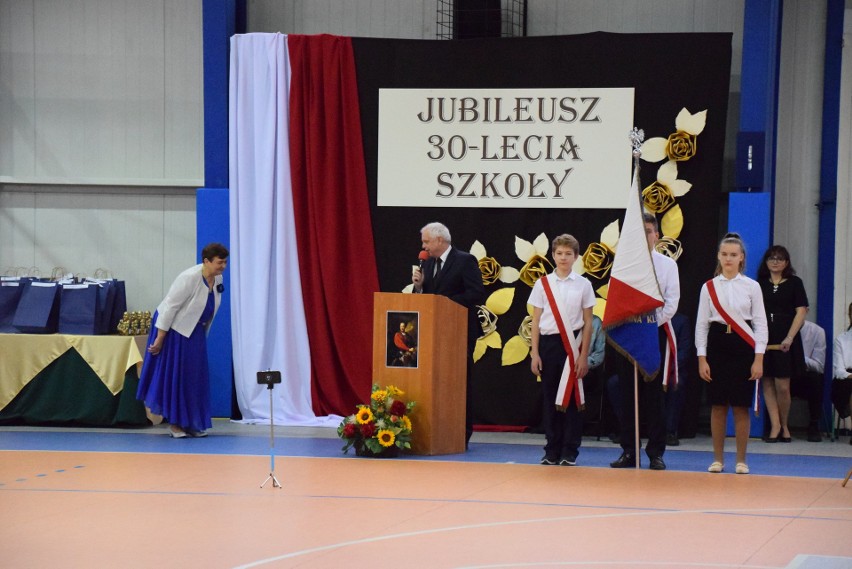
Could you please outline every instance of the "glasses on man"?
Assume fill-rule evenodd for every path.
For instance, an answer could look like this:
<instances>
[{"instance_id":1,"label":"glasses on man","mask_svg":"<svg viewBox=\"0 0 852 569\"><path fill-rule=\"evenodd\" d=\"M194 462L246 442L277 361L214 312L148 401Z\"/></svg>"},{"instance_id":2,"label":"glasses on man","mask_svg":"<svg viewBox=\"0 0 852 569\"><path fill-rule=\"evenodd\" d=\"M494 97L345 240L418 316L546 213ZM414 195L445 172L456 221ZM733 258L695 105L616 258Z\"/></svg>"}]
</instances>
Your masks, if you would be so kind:
<instances>
[{"instance_id":1,"label":"glasses on man","mask_svg":"<svg viewBox=\"0 0 852 569\"><path fill-rule=\"evenodd\" d=\"M788 259L781 257L776 256L772 256L767 259L770 262L784 262Z\"/></svg>"}]
</instances>

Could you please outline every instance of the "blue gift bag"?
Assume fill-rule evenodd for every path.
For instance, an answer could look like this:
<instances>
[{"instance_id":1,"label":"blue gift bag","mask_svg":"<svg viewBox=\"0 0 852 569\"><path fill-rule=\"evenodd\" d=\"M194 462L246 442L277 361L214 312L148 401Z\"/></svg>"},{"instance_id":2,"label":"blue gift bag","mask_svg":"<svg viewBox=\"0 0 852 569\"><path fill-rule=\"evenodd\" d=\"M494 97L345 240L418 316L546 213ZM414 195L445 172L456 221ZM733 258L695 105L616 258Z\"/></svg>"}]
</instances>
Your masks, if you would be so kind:
<instances>
[{"instance_id":1,"label":"blue gift bag","mask_svg":"<svg viewBox=\"0 0 852 569\"><path fill-rule=\"evenodd\" d=\"M63 334L92 335L99 333L101 322L101 312L99 308L99 296L103 293L99 284L87 283L82 284L66 284L61 286L58 332Z\"/></svg>"},{"instance_id":2,"label":"blue gift bag","mask_svg":"<svg viewBox=\"0 0 852 569\"><path fill-rule=\"evenodd\" d=\"M98 334L110 334L117 333L117 327L127 308L125 288L125 282L113 279L90 279L85 282L96 283L100 286L98 297L98 308L99 312L98 329Z\"/></svg>"},{"instance_id":3,"label":"blue gift bag","mask_svg":"<svg viewBox=\"0 0 852 569\"><path fill-rule=\"evenodd\" d=\"M113 333L117 332L117 328L124 314L127 310L127 306L125 282L126 281L116 280L114 282L115 294L109 324L109 330L105 333Z\"/></svg>"},{"instance_id":4,"label":"blue gift bag","mask_svg":"<svg viewBox=\"0 0 852 569\"><path fill-rule=\"evenodd\" d=\"M15 333L18 331L13 324L14 317L19 301L23 287L19 279L11 279L0 282L0 333Z\"/></svg>"},{"instance_id":5,"label":"blue gift bag","mask_svg":"<svg viewBox=\"0 0 852 569\"><path fill-rule=\"evenodd\" d=\"M98 288L97 299L96 329L95 334L110 334L115 330L110 330L110 323L115 296L115 281L108 279L90 279L85 282Z\"/></svg>"},{"instance_id":6,"label":"blue gift bag","mask_svg":"<svg viewBox=\"0 0 852 569\"><path fill-rule=\"evenodd\" d=\"M13 326L23 333L55 333L57 330L60 299L58 283L33 281L25 284L20 297L13 321Z\"/></svg>"}]
</instances>

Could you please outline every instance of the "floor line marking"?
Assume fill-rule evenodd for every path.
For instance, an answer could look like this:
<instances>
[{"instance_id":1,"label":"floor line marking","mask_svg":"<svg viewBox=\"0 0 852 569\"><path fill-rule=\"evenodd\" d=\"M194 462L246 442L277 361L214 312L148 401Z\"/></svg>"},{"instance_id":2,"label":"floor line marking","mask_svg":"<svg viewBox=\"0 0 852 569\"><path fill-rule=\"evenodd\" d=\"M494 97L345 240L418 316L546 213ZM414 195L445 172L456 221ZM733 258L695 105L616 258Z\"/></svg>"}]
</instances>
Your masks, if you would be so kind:
<instances>
[{"instance_id":1,"label":"floor line marking","mask_svg":"<svg viewBox=\"0 0 852 569\"><path fill-rule=\"evenodd\" d=\"M753 508L746 509L718 510L701 509L697 510L658 511L642 512L627 512L546 518L534 518L523 520L512 520L450 526L371 537L328 544L254 561L249 563L237 566L233 569L249 569L278 561L299 557L304 555L370 543L405 538L448 532L475 529L567 521L572 522L583 520L594 520L629 517L670 515L699 514L729 514L739 511L749 512L760 511ZM787 511L791 508L770 508L765 511ZM829 510L852 511L852 508L823 508Z\"/></svg>"}]
</instances>

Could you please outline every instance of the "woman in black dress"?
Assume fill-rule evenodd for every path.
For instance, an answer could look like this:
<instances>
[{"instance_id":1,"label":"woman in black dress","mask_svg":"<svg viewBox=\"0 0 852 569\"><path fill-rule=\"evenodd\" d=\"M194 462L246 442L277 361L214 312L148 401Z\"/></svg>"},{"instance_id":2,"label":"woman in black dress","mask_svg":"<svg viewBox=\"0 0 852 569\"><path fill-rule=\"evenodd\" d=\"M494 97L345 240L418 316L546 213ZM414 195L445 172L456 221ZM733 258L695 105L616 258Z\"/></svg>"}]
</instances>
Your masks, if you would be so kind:
<instances>
[{"instance_id":1,"label":"woman in black dress","mask_svg":"<svg viewBox=\"0 0 852 569\"><path fill-rule=\"evenodd\" d=\"M769 342L764 361L763 393L770 423L770 432L763 438L767 442L792 442L788 421L791 400L790 382L791 377L803 375L805 370L802 342L799 333L808 311L808 299L801 279L797 277L786 248L779 245L774 245L766 251L758 270L758 278L762 291L769 329Z\"/></svg>"}]
</instances>

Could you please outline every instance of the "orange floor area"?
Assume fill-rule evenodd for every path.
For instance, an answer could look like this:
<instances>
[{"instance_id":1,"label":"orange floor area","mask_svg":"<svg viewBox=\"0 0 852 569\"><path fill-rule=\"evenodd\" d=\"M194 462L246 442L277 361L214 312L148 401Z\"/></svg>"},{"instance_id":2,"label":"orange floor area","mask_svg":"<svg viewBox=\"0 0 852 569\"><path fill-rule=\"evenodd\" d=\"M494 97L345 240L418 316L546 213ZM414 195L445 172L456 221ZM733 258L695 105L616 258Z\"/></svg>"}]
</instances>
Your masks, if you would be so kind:
<instances>
[{"instance_id":1,"label":"orange floor area","mask_svg":"<svg viewBox=\"0 0 852 569\"><path fill-rule=\"evenodd\" d=\"M494 567L749 567L754 568L823 567L810 556L852 557L852 486L841 488L841 480L729 475L507 464L332 458L277 458L275 474L284 488L260 487L269 473L269 459L255 456L11 451L0 451L0 510L5 521L0 536L0 566L9 567L233 568Z\"/></svg>"}]
</instances>

